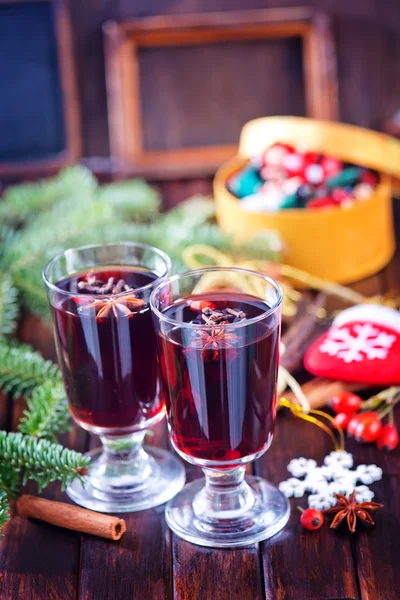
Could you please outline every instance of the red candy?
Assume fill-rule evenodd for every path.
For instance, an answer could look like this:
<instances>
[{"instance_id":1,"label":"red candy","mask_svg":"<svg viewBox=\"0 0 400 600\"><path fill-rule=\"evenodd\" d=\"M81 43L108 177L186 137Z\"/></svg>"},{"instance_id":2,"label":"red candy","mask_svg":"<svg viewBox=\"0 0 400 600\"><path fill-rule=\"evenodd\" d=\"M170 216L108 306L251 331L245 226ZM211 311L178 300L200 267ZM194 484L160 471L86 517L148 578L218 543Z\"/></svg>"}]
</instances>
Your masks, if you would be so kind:
<instances>
[{"instance_id":1,"label":"red candy","mask_svg":"<svg viewBox=\"0 0 400 600\"><path fill-rule=\"evenodd\" d=\"M295 149L291 146L286 144L280 143L276 143L266 150L263 155L263 162L265 166L272 166L277 167L281 166L283 158L289 153L292 153Z\"/></svg>"},{"instance_id":2,"label":"red candy","mask_svg":"<svg viewBox=\"0 0 400 600\"><path fill-rule=\"evenodd\" d=\"M340 172L343 167L342 162L336 159L331 157L326 156L321 159L320 165L324 171L326 177L334 176Z\"/></svg>"},{"instance_id":3,"label":"red candy","mask_svg":"<svg viewBox=\"0 0 400 600\"><path fill-rule=\"evenodd\" d=\"M312 209L330 208L336 206L337 204L332 197L324 197L320 198L316 198L311 200L307 202L307 208Z\"/></svg>"},{"instance_id":4,"label":"red candy","mask_svg":"<svg viewBox=\"0 0 400 600\"><path fill-rule=\"evenodd\" d=\"M339 204L346 199L349 198L349 194L345 189L341 188L337 188L332 191L332 197L335 202L335 203Z\"/></svg>"}]
</instances>

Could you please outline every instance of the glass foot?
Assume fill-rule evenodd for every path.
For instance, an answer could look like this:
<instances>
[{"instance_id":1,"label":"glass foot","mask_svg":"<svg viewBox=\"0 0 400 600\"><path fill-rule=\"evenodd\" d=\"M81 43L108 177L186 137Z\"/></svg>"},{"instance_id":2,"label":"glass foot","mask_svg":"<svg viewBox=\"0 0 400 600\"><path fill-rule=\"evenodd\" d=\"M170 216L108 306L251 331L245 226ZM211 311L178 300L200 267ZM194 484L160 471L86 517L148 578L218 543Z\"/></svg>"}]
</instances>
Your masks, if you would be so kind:
<instances>
[{"instance_id":1,"label":"glass foot","mask_svg":"<svg viewBox=\"0 0 400 600\"><path fill-rule=\"evenodd\" d=\"M66 493L73 501L82 506L100 512L133 512L152 508L167 502L181 490L185 482L185 470L183 464L171 453L156 447L145 446L142 452L147 457L145 461L140 460L140 468L130 461L123 467L119 459L117 465L111 464L101 447L87 454L92 460L88 474L84 479L84 486L80 481L76 480L67 487Z\"/></svg>"},{"instance_id":2,"label":"glass foot","mask_svg":"<svg viewBox=\"0 0 400 600\"><path fill-rule=\"evenodd\" d=\"M179 494L167 504L165 515L168 525L179 537L198 545L221 548L246 546L271 537L280 531L288 522L290 514L290 506L286 497L276 488L261 478L246 475L245 481L248 485L250 499L242 506L243 510L238 510L233 518L230 511L221 511L218 518L206 518L206 511L202 514L197 507L204 492L205 479L199 479L185 486Z\"/></svg>"}]
</instances>

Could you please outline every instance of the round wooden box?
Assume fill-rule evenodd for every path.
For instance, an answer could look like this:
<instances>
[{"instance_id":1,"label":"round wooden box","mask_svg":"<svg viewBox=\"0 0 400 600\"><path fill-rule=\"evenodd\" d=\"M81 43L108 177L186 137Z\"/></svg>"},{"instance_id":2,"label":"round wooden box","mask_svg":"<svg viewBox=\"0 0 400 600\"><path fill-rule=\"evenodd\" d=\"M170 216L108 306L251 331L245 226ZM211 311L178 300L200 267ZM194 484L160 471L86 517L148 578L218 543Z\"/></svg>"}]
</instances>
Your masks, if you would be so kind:
<instances>
[{"instance_id":1,"label":"round wooden box","mask_svg":"<svg viewBox=\"0 0 400 600\"><path fill-rule=\"evenodd\" d=\"M214 180L214 192L218 222L225 232L236 236L238 240L248 239L263 230L273 230L278 231L284 244L284 262L320 277L341 283L349 283L366 277L378 271L386 265L392 257L395 247L391 197L391 176L400 174L400 142L385 135L353 126L304 118L290 117L269 117L251 121L244 126L240 140L239 155L223 165L218 171ZM258 155L274 142L285 142L330 155L342 160L374 169L380 172L380 183L369 199L356 203L349 209L340 208L313 210L291 209L276 213L250 212L241 208L239 200L227 190L227 180L244 166L250 157Z\"/></svg>"}]
</instances>

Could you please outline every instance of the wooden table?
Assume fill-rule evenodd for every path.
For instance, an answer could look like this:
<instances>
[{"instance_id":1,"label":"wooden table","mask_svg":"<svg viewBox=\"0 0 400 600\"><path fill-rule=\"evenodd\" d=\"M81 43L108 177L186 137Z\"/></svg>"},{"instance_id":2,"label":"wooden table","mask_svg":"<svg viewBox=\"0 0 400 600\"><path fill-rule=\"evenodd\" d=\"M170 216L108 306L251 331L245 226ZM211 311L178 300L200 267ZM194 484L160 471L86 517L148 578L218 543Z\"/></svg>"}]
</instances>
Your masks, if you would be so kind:
<instances>
[{"instance_id":1,"label":"wooden table","mask_svg":"<svg viewBox=\"0 0 400 600\"><path fill-rule=\"evenodd\" d=\"M203 548L183 541L169 531L164 520L164 507L127 515L127 532L119 542L112 542L58 528L42 523L14 517L5 530L5 536L0 542L0 600L7 600L251 600L400 600L400 448L388 456L371 445L363 446L350 441L346 448L354 454L356 464L375 463L383 468L383 480L373 485L376 501L385 503L385 508L376 515L376 527L368 531L360 530L351 536L346 530L335 532L326 527L311 533L300 528L298 506L306 506L305 498L293 501L290 522L282 532L270 540L244 549L224 550ZM276 432L272 447L253 467L254 472L277 484L289 476L286 466L293 457L303 456L316 459L320 463L332 449L328 436L318 428L296 419L282 410L277 419ZM388 288L388 278L392 287L400 281L395 262L383 273L357 286L360 292L375 293ZM95 444L82 430L74 430L67 441L78 450L85 450ZM20 405L4 402L3 426L11 427L21 409ZM165 427L162 423L151 442L164 447L168 445ZM46 490L47 497L68 500L56 487ZM201 476L199 469L187 467L187 481Z\"/></svg>"}]
</instances>

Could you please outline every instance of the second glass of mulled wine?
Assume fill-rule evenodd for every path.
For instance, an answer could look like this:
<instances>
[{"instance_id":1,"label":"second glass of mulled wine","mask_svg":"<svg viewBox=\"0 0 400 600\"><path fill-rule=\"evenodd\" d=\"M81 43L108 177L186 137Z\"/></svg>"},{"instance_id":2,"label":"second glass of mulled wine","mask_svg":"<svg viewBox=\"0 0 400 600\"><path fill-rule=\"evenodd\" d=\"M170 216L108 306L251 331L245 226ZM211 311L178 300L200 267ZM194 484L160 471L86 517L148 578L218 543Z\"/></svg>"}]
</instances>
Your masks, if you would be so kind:
<instances>
[{"instance_id":1,"label":"second glass of mulled wine","mask_svg":"<svg viewBox=\"0 0 400 600\"><path fill-rule=\"evenodd\" d=\"M163 252L150 246L126 242L114 244L96 245L67 250L49 262L44 271L44 278L50 303L53 327L58 357L72 416L81 427L100 436L103 447L90 452L91 465L83 486L77 480L66 489L68 494L77 504L102 512L127 512L154 507L167 501L183 486L185 477L182 464L170 453L155 447L143 447L143 440L147 429L161 420L166 412L156 348L156 334L149 306L149 297L155 286L170 275L170 260Z\"/></svg>"},{"instance_id":2,"label":"second glass of mulled wine","mask_svg":"<svg viewBox=\"0 0 400 600\"><path fill-rule=\"evenodd\" d=\"M184 459L203 468L205 478L189 483L166 507L166 519L171 529L182 538L200 545L219 547L244 546L270 537L283 528L289 517L289 503L280 491L259 477L245 476L245 465L261 456L271 444L276 413L276 385L278 368L282 293L277 283L262 274L237 268L209 268L178 275L160 283L152 294L150 302L158 334L158 346L162 378L166 395L168 425L173 446Z\"/></svg>"}]
</instances>

